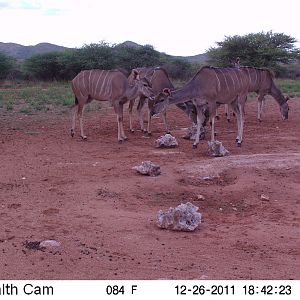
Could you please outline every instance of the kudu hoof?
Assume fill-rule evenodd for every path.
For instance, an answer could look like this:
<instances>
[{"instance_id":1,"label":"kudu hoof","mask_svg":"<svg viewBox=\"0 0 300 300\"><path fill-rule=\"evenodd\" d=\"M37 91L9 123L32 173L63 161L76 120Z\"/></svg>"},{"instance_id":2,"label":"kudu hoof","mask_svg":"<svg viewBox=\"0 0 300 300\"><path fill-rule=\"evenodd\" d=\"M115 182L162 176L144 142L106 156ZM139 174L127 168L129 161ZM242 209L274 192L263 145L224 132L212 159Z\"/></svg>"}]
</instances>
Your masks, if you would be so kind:
<instances>
[{"instance_id":1,"label":"kudu hoof","mask_svg":"<svg viewBox=\"0 0 300 300\"><path fill-rule=\"evenodd\" d=\"M218 116L215 117L217 121L218 120L221 118Z\"/></svg>"},{"instance_id":2,"label":"kudu hoof","mask_svg":"<svg viewBox=\"0 0 300 300\"><path fill-rule=\"evenodd\" d=\"M152 134L152 133L147 131L143 133L146 134L144 135L148 137L153 135Z\"/></svg>"},{"instance_id":3,"label":"kudu hoof","mask_svg":"<svg viewBox=\"0 0 300 300\"><path fill-rule=\"evenodd\" d=\"M133 135L135 132L132 128L130 131Z\"/></svg>"},{"instance_id":4,"label":"kudu hoof","mask_svg":"<svg viewBox=\"0 0 300 300\"><path fill-rule=\"evenodd\" d=\"M73 139L74 135L74 131L75 130L71 129L71 136Z\"/></svg>"},{"instance_id":5,"label":"kudu hoof","mask_svg":"<svg viewBox=\"0 0 300 300\"><path fill-rule=\"evenodd\" d=\"M87 136L81 136L82 140L86 141L87 140Z\"/></svg>"},{"instance_id":6,"label":"kudu hoof","mask_svg":"<svg viewBox=\"0 0 300 300\"><path fill-rule=\"evenodd\" d=\"M241 147L242 146L242 142L237 142L237 147Z\"/></svg>"},{"instance_id":7,"label":"kudu hoof","mask_svg":"<svg viewBox=\"0 0 300 300\"><path fill-rule=\"evenodd\" d=\"M192 148L195 149L197 149L197 145L193 144Z\"/></svg>"}]
</instances>

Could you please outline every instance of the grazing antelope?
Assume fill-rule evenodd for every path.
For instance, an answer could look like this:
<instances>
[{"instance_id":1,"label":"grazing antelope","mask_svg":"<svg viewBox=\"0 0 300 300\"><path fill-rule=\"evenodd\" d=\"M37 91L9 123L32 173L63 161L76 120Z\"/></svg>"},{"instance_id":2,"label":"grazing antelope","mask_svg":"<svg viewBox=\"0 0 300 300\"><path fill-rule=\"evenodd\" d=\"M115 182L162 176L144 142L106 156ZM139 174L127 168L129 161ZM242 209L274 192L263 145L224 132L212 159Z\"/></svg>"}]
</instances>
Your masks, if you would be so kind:
<instances>
[{"instance_id":1,"label":"grazing antelope","mask_svg":"<svg viewBox=\"0 0 300 300\"><path fill-rule=\"evenodd\" d=\"M165 69L161 67L144 67L135 69L139 71L140 76L147 78L150 83L151 83L152 89L155 94L158 94L162 92L164 88L174 89L174 87ZM154 104L153 100L148 101L148 117L147 130L144 126L144 121L142 113L142 109L146 101L146 97L142 96L139 100L137 108L139 117L140 126L142 131L147 134L151 135L151 110ZM187 101L187 102L176 104L176 106L185 112L191 120L195 123L197 122L196 115L196 109L191 101ZM129 112L130 128L131 132L135 132L132 125L132 110L134 105L135 99L134 99L129 102ZM165 110L161 112L162 119L164 123L165 129L168 134L169 130L166 118L166 112ZM205 126L205 124L202 125Z\"/></svg>"},{"instance_id":2,"label":"grazing antelope","mask_svg":"<svg viewBox=\"0 0 300 300\"><path fill-rule=\"evenodd\" d=\"M134 69L128 77L120 70L89 70L81 71L72 81L72 89L75 96L75 103L72 107L72 121L71 136L74 136L76 113L76 107L79 118L81 135L82 139L86 139L83 129L83 113L84 105L92 101L93 99L101 101L111 100L115 111L117 115L118 131L118 141L121 142L127 139L123 127L123 106L126 102L141 96L151 98L155 96L151 88L151 85L146 78L141 78L138 71Z\"/></svg>"},{"instance_id":3,"label":"grazing antelope","mask_svg":"<svg viewBox=\"0 0 300 300\"><path fill-rule=\"evenodd\" d=\"M153 108L151 113L155 114L165 109L168 105L181 103L188 99L192 98L197 110L197 135L193 147L196 148L199 142L200 126L203 119L202 109L203 105L207 104L209 108L209 112L211 117L211 141L214 141L215 134L214 133L216 110L218 104L230 104L236 114L237 120L238 133L236 138L237 146L241 146L243 139L244 113L244 107L248 92L256 91L260 94L271 94L278 103L283 119L288 119L288 108L287 100L276 86L274 82L272 73L267 69L260 69L251 67L225 68L203 67L198 72L183 88L172 91L164 89L165 96L162 102L156 104Z\"/></svg>"}]
</instances>

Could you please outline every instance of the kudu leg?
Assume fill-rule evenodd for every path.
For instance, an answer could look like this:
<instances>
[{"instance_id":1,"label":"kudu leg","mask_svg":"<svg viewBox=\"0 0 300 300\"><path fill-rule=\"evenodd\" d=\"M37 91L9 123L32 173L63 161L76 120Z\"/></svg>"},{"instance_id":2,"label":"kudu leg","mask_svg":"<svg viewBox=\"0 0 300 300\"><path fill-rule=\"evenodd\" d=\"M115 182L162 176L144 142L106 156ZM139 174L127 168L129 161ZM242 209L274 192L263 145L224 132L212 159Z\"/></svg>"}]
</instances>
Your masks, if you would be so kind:
<instances>
[{"instance_id":1,"label":"kudu leg","mask_svg":"<svg viewBox=\"0 0 300 300\"><path fill-rule=\"evenodd\" d=\"M240 135L241 118L241 116L240 112L237 97L231 104L232 109L234 112L236 116L237 122L237 134L236 141L238 146L241 146Z\"/></svg>"},{"instance_id":2,"label":"kudu leg","mask_svg":"<svg viewBox=\"0 0 300 300\"><path fill-rule=\"evenodd\" d=\"M148 126L147 130L145 129L144 120L144 112L143 108L145 104L146 98L142 97L140 97L139 102L137 108L139 120L141 131L144 133L149 133L148 130L150 129L149 120L149 115L150 113L148 108ZM151 116L150 117L151 119Z\"/></svg>"},{"instance_id":3,"label":"kudu leg","mask_svg":"<svg viewBox=\"0 0 300 300\"><path fill-rule=\"evenodd\" d=\"M80 125L81 138L84 140L88 139L86 138L88 137L84 134L83 125L83 119L84 105L79 105L78 108L79 123Z\"/></svg>"},{"instance_id":4,"label":"kudu leg","mask_svg":"<svg viewBox=\"0 0 300 300\"><path fill-rule=\"evenodd\" d=\"M260 123L262 121L262 117L264 105L265 102L264 95L259 95L258 100L258 116L257 116Z\"/></svg>"},{"instance_id":5,"label":"kudu leg","mask_svg":"<svg viewBox=\"0 0 300 300\"><path fill-rule=\"evenodd\" d=\"M71 109L72 120L71 131L71 136L74 137L75 132L76 118L76 114L78 109L78 105L74 105Z\"/></svg>"},{"instance_id":6,"label":"kudu leg","mask_svg":"<svg viewBox=\"0 0 300 300\"><path fill-rule=\"evenodd\" d=\"M130 100L129 103L128 109L129 113L129 120L130 132L133 133L134 133L133 125L133 121L132 112L135 100L134 98L134 100Z\"/></svg>"},{"instance_id":7,"label":"kudu leg","mask_svg":"<svg viewBox=\"0 0 300 300\"><path fill-rule=\"evenodd\" d=\"M163 121L166 133L170 133L167 122L166 114L166 110L165 110L161 113L161 117Z\"/></svg>"},{"instance_id":8,"label":"kudu leg","mask_svg":"<svg viewBox=\"0 0 300 300\"><path fill-rule=\"evenodd\" d=\"M193 148L196 149L200 141L200 137L202 125L204 124L205 118L204 112L203 105L196 105L194 102L195 108L196 106L197 118L197 129L195 142L193 144Z\"/></svg>"},{"instance_id":9,"label":"kudu leg","mask_svg":"<svg viewBox=\"0 0 300 300\"><path fill-rule=\"evenodd\" d=\"M149 107L148 106L147 113L147 123L148 121L147 126L147 133L148 135L152 135L151 128L151 112Z\"/></svg>"},{"instance_id":10,"label":"kudu leg","mask_svg":"<svg viewBox=\"0 0 300 300\"><path fill-rule=\"evenodd\" d=\"M230 122L230 109L228 104L225 104L225 113L227 121Z\"/></svg>"},{"instance_id":11,"label":"kudu leg","mask_svg":"<svg viewBox=\"0 0 300 300\"><path fill-rule=\"evenodd\" d=\"M243 139L243 135L244 119L244 109L246 98L246 96L240 96L242 97L237 97L236 99L231 105L236 115L237 121L237 126L238 132L236 140L238 148L239 147L241 147Z\"/></svg>"},{"instance_id":12,"label":"kudu leg","mask_svg":"<svg viewBox=\"0 0 300 300\"><path fill-rule=\"evenodd\" d=\"M127 138L124 132L123 123L123 104L119 104L116 111L117 113L118 132L118 141L120 142L124 142L122 141L127 140Z\"/></svg>"}]
</instances>

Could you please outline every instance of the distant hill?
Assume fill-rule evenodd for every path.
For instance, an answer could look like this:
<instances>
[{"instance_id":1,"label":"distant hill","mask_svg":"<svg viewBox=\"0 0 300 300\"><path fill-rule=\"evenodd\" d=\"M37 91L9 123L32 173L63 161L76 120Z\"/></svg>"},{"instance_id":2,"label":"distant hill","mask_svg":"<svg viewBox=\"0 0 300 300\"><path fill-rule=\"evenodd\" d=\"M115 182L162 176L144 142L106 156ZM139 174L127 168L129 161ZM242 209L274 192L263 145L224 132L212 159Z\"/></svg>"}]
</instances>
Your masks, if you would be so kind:
<instances>
[{"instance_id":1,"label":"distant hill","mask_svg":"<svg viewBox=\"0 0 300 300\"><path fill-rule=\"evenodd\" d=\"M19 60L22 60L27 58L35 54L41 54L49 52L58 51L64 51L69 48L48 43L40 43L36 45L32 46L24 46L19 44L13 43L4 43L0 42L0 51L4 52L9 55Z\"/></svg>"},{"instance_id":2,"label":"distant hill","mask_svg":"<svg viewBox=\"0 0 300 300\"><path fill-rule=\"evenodd\" d=\"M43 54L49 52L60 51L64 51L71 48L69 48L48 43L40 43L36 45L32 46L24 46L19 44L13 43L4 43L0 42L0 51L4 52L14 58L19 60L23 60L35 54ZM205 62L208 59L207 54L200 54L193 56L173 56L165 54L166 55L173 58L187 60L192 63L196 62L201 63ZM122 46L124 45L129 47L138 48L142 47L142 45L136 43L131 41L126 41L118 45Z\"/></svg>"},{"instance_id":3,"label":"distant hill","mask_svg":"<svg viewBox=\"0 0 300 300\"><path fill-rule=\"evenodd\" d=\"M143 46L141 45L131 41L126 41L120 44L117 45L121 46L125 46L135 48L139 48Z\"/></svg>"},{"instance_id":4,"label":"distant hill","mask_svg":"<svg viewBox=\"0 0 300 300\"><path fill-rule=\"evenodd\" d=\"M201 54L200 54L192 56L174 56L174 58L180 59L184 59L190 62L191 63L202 63L208 60L208 55L205 53Z\"/></svg>"}]
</instances>

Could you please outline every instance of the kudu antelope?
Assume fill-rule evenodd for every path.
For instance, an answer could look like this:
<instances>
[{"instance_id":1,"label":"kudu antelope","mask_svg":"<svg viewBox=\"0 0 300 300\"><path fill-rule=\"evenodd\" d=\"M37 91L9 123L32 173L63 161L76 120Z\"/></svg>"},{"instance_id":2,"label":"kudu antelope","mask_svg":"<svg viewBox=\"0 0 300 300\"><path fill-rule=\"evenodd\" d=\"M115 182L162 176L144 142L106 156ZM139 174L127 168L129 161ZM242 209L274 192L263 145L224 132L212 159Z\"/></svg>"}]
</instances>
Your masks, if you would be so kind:
<instances>
[{"instance_id":1,"label":"kudu antelope","mask_svg":"<svg viewBox=\"0 0 300 300\"><path fill-rule=\"evenodd\" d=\"M155 114L166 108L168 105L180 103L192 97L197 110L197 135L193 147L197 147L199 141L200 127L203 117L201 109L206 104L208 105L211 118L211 140L214 141L215 134L214 133L216 109L218 104L230 104L236 114L237 120L238 132L236 141L238 146L241 146L243 139L244 111L244 106L248 92L256 91L260 94L271 94L278 103L280 107L281 114L283 119L287 119L289 107L285 98L281 92L274 83L272 74L269 70L250 67L230 68L225 68L203 67L198 72L183 88L174 91L164 90L165 94L164 101L156 104L152 110L152 114Z\"/></svg>"},{"instance_id":2,"label":"kudu antelope","mask_svg":"<svg viewBox=\"0 0 300 300\"><path fill-rule=\"evenodd\" d=\"M83 109L85 104L91 102L93 99L101 101L111 100L115 111L117 115L118 131L118 141L121 142L127 139L123 127L123 105L129 100L135 99L136 97L141 96L152 98L154 94L151 88L151 85L147 79L141 78L138 71L134 69L128 78L121 70L89 70L81 71L72 81L72 87L75 97L75 103L72 108L73 115L72 116L72 122L71 135L74 136L76 113L76 107L79 118L81 135L82 139L86 139L83 129Z\"/></svg>"},{"instance_id":3,"label":"kudu antelope","mask_svg":"<svg viewBox=\"0 0 300 300\"><path fill-rule=\"evenodd\" d=\"M165 69L161 67L145 67L143 68L136 68L139 72L141 77L146 77L151 84L153 92L158 95L157 99L162 96L162 92L164 88L168 88L171 90L175 89ZM151 133L151 110L154 104L154 101L148 100L147 130L144 126L144 121L142 113L142 109L146 101L146 97L143 96L138 99L139 101L137 107L139 118L140 126L142 131L150 135ZM185 101L187 102L175 104L178 108L184 111L193 123L197 123L196 113L196 109L192 102L193 101ZM131 100L129 104L129 108L130 130L134 132L132 121L132 111L135 100ZM161 112L161 116L164 123L165 129L168 134L169 130L166 118L166 112L165 110ZM206 121L201 125L205 127Z\"/></svg>"}]
</instances>

